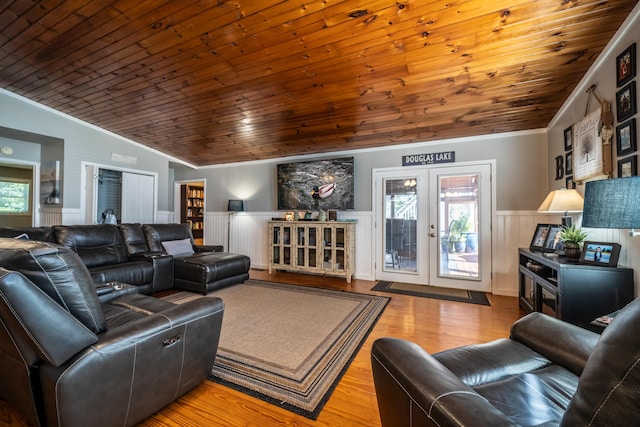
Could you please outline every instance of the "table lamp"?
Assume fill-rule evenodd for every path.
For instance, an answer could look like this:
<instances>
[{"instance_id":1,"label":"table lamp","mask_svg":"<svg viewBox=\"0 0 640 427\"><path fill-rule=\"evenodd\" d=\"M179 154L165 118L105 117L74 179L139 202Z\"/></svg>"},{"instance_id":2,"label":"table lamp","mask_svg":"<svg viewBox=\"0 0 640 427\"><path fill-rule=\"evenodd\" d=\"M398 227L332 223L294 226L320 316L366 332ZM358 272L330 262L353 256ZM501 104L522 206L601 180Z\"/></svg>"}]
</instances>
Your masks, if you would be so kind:
<instances>
[{"instance_id":1,"label":"table lamp","mask_svg":"<svg viewBox=\"0 0 640 427\"><path fill-rule=\"evenodd\" d=\"M570 227L572 222L569 212L582 212L584 201L581 195L574 189L569 190L564 188L563 189L551 191L542 203L538 209L538 213L563 213L562 225L566 227Z\"/></svg>"}]
</instances>

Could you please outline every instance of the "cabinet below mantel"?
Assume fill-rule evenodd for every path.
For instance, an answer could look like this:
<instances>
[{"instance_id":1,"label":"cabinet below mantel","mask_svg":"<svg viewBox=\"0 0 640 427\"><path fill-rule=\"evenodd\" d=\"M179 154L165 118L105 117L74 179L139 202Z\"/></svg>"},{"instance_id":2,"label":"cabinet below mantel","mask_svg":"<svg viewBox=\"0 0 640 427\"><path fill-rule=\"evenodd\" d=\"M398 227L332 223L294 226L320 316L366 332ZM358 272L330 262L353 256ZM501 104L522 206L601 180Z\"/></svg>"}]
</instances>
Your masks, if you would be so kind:
<instances>
[{"instance_id":1,"label":"cabinet below mantel","mask_svg":"<svg viewBox=\"0 0 640 427\"><path fill-rule=\"evenodd\" d=\"M355 222L348 221L269 221L269 273L278 270L343 277L350 283L354 271L355 249Z\"/></svg>"}]
</instances>

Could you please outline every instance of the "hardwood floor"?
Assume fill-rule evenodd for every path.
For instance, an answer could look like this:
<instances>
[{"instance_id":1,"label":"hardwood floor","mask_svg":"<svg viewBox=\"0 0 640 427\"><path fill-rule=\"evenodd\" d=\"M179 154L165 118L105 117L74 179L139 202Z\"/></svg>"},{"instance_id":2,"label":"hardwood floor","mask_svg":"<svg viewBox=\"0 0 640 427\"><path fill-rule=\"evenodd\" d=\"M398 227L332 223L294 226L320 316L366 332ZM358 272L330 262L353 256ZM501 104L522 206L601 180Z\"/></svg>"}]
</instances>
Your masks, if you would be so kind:
<instances>
[{"instance_id":1,"label":"hardwood floor","mask_svg":"<svg viewBox=\"0 0 640 427\"><path fill-rule=\"evenodd\" d=\"M517 298L488 295L491 307L369 291L376 284L370 281L354 280L349 285L344 279L289 273L276 273L269 275L267 271L251 270L251 278L356 292L390 296L391 300L374 328L336 388L315 422L210 381L206 381L196 388L143 422L141 426L325 426L380 426L378 411L370 365L370 352L373 341L379 337L390 336L400 337L416 342L431 353L461 345L484 342L508 336L510 325L524 314L518 307ZM0 425L16 427L26 425L0 400Z\"/></svg>"}]
</instances>

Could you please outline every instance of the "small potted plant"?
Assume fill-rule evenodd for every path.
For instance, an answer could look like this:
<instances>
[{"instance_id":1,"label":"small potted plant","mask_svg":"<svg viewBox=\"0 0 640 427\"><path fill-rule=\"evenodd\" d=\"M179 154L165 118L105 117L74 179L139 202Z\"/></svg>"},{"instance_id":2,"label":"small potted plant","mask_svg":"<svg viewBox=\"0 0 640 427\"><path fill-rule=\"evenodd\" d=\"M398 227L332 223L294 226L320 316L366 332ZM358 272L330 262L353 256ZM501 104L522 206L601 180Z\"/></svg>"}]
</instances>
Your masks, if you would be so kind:
<instances>
[{"instance_id":1,"label":"small potted plant","mask_svg":"<svg viewBox=\"0 0 640 427\"><path fill-rule=\"evenodd\" d=\"M566 257L572 260L576 260L580 258L582 246L587 237L588 233L573 224L568 227L565 226L560 232L560 240L562 241L565 254Z\"/></svg>"}]
</instances>

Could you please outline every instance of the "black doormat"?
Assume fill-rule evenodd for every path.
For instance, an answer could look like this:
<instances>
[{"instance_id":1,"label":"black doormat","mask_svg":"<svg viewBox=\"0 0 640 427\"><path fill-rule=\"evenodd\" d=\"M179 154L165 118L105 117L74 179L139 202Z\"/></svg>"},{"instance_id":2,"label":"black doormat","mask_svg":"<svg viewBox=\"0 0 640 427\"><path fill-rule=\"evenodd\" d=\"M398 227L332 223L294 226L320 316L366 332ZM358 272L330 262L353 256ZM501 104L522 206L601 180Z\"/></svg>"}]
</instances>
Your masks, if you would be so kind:
<instances>
[{"instance_id":1,"label":"black doormat","mask_svg":"<svg viewBox=\"0 0 640 427\"><path fill-rule=\"evenodd\" d=\"M491 306L484 292L447 288L423 285L410 284L406 283L385 281L378 281L371 290L376 291L400 294L428 298L468 303Z\"/></svg>"}]
</instances>

